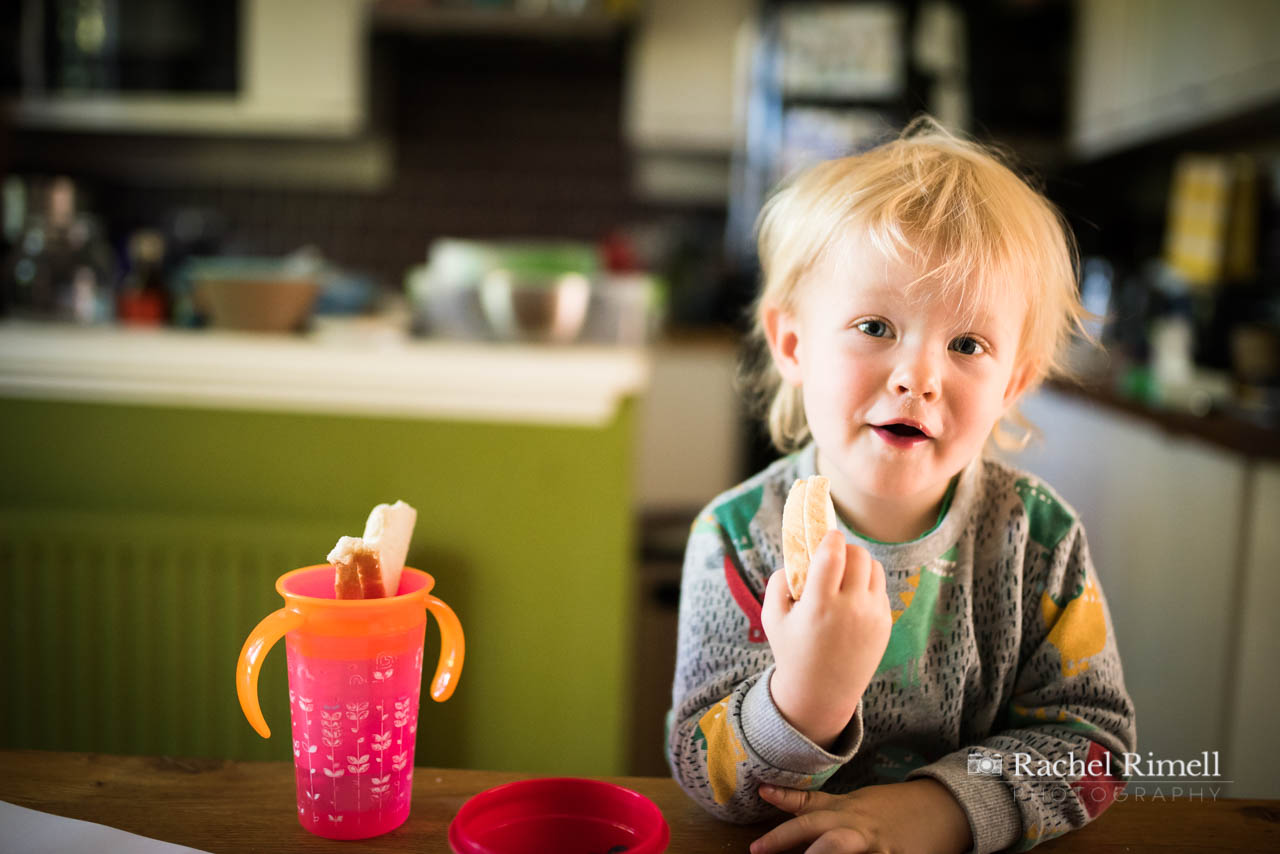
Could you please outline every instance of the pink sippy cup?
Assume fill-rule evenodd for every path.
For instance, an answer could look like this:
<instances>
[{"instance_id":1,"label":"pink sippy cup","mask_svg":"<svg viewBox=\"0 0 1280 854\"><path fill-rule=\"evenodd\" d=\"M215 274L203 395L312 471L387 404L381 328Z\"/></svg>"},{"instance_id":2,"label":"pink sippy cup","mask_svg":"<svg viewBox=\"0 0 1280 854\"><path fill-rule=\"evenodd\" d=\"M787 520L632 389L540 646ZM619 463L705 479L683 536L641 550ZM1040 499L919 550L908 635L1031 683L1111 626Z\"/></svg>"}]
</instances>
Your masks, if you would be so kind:
<instances>
[{"instance_id":1,"label":"pink sippy cup","mask_svg":"<svg viewBox=\"0 0 1280 854\"><path fill-rule=\"evenodd\" d=\"M257 686L263 657L283 635L286 642L293 748L297 787L298 820L306 830L331 839L361 839L389 832L407 820L411 805L413 764L427 609L439 621L443 647L431 687L431 697L440 703L451 697L464 661L464 636L459 620L446 603L428 593L435 582L428 573L405 567L397 595L379 599L339 600L334 597L334 569L328 564L294 570L279 577L276 586L286 605L263 619L247 637L237 664L237 692L244 713L255 730L266 739L270 734L258 702Z\"/></svg>"}]
</instances>

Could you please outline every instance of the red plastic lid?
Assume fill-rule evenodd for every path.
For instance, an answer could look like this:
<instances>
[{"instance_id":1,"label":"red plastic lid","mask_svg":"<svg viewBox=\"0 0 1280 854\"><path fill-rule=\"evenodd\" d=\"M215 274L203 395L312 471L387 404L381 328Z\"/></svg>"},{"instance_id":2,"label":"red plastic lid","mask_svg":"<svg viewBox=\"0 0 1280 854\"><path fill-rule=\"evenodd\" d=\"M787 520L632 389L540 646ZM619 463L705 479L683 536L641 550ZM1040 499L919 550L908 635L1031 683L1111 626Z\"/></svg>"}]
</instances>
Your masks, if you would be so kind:
<instances>
[{"instance_id":1,"label":"red plastic lid","mask_svg":"<svg viewBox=\"0 0 1280 854\"><path fill-rule=\"evenodd\" d=\"M530 779L506 784L475 795L462 806L449 828L450 847L457 854L661 854L668 846L670 831L661 811L650 799L622 786L589 779L573 778Z\"/></svg>"}]
</instances>

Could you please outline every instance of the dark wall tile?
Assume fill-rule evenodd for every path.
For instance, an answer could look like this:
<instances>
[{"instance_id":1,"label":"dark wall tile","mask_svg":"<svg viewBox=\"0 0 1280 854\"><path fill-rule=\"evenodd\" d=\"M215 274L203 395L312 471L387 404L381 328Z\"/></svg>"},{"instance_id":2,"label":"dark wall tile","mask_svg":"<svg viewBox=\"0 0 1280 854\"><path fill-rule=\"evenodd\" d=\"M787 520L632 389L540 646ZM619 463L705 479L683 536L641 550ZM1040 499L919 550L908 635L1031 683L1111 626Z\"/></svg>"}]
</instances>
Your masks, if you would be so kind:
<instances>
[{"instance_id":1,"label":"dark wall tile","mask_svg":"<svg viewBox=\"0 0 1280 854\"><path fill-rule=\"evenodd\" d=\"M625 43L622 39L571 43L530 42L499 38L430 38L377 34L372 45L374 122L389 131L394 144L394 178L384 191L280 190L226 185L156 186L110 176L111 153L134 143L127 137L14 132L10 172L62 171L80 180L91 192L93 208L103 215L118 247L134 228L167 225L179 208L214 208L226 221L226 250L277 255L312 242L339 264L368 271L388 284L399 285L407 268L424 260L428 244L438 236L600 238L607 230L634 217L638 210L629 188L629 158L621 129ZM158 149L190 141L151 139L146 143Z\"/></svg>"}]
</instances>

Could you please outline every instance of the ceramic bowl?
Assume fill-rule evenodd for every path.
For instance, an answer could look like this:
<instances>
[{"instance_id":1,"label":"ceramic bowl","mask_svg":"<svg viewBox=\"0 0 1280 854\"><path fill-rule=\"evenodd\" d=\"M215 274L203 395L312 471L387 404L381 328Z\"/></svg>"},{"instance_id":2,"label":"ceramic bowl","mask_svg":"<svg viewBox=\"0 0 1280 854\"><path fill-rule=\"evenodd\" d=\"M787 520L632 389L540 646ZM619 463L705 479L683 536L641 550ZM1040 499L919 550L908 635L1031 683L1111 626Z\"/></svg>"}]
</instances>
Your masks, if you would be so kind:
<instances>
[{"instance_id":1,"label":"ceramic bowl","mask_svg":"<svg viewBox=\"0 0 1280 854\"><path fill-rule=\"evenodd\" d=\"M232 261L206 262L193 268L190 277L194 302L215 327L249 331L282 332L295 330L303 326L309 318L320 290L319 276L315 272L297 269L273 259L236 259Z\"/></svg>"}]
</instances>

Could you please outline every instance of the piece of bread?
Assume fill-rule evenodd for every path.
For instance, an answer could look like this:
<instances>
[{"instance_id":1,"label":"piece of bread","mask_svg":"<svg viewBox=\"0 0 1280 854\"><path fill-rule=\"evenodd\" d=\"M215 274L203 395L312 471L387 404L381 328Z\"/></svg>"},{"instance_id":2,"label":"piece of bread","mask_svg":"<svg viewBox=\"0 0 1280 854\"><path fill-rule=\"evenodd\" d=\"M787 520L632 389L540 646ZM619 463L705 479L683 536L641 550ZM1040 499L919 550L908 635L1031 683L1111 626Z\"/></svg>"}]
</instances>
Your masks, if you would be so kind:
<instances>
[{"instance_id":1,"label":"piece of bread","mask_svg":"<svg viewBox=\"0 0 1280 854\"><path fill-rule=\"evenodd\" d=\"M812 556L829 530L837 527L838 523L833 503L830 497L830 484L828 478L816 475L809 478L797 480L793 485L784 504L782 526L782 543L785 575L792 598L798 600L803 592Z\"/></svg>"},{"instance_id":2,"label":"piece of bread","mask_svg":"<svg viewBox=\"0 0 1280 854\"><path fill-rule=\"evenodd\" d=\"M328 560L335 570L335 598L342 599L382 598L385 594L383 575L377 552L369 547L359 538L342 536L328 555Z\"/></svg>"},{"instance_id":3,"label":"piece of bread","mask_svg":"<svg viewBox=\"0 0 1280 854\"><path fill-rule=\"evenodd\" d=\"M368 517L363 538L342 536L328 555L328 560L335 570L335 597L339 599L379 598L396 595L416 519L416 510L401 500L392 505L378 504Z\"/></svg>"},{"instance_id":4,"label":"piece of bread","mask_svg":"<svg viewBox=\"0 0 1280 854\"><path fill-rule=\"evenodd\" d=\"M362 538L366 546L377 552L380 563L383 582L387 595L396 595L416 520L416 510L406 502L397 500L393 505L379 504L370 513Z\"/></svg>"},{"instance_id":5,"label":"piece of bread","mask_svg":"<svg viewBox=\"0 0 1280 854\"><path fill-rule=\"evenodd\" d=\"M804 509L807 480L799 479L793 484L784 505L782 524L782 544L785 575L793 599L798 599L807 575L809 560L804 527Z\"/></svg>"}]
</instances>

